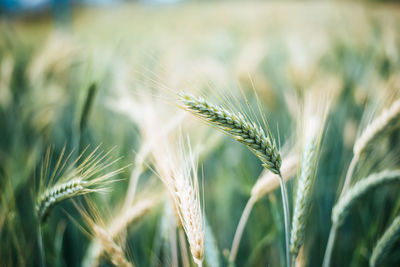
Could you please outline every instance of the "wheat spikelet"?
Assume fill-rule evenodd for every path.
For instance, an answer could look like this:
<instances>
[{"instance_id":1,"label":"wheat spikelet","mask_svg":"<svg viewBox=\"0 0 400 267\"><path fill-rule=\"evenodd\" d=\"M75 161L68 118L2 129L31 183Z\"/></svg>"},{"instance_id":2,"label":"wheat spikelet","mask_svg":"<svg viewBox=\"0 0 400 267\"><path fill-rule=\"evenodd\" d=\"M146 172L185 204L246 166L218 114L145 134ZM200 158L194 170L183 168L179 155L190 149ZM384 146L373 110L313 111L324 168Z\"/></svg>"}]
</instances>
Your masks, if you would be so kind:
<instances>
[{"instance_id":1,"label":"wheat spikelet","mask_svg":"<svg viewBox=\"0 0 400 267\"><path fill-rule=\"evenodd\" d=\"M195 163L194 158L188 141L189 152L184 151L184 145L181 137L178 141L179 145L179 152L165 142L161 142L159 146L154 147L153 154L155 165L161 179L166 186L174 202L178 214L179 220L186 234L190 248L191 253L195 263L201 267L204 254L204 237L205 235L200 202L197 169Z\"/></svg>"},{"instance_id":2,"label":"wheat spikelet","mask_svg":"<svg viewBox=\"0 0 400 267\"><path fill-rule=\"evenodd\" d=\"M257 180L251 191L251 197L257 200L261 199L265 195L279 187L279 177L275 174L270 172L264 171L261 175ZM283 158L281 168L282 178L284 176L285 182L292 177L296 172L297 167L299 163L299 156L295 153L293 153Z\"/></svg>"},{"instance_id":3,"label":"wheat spikelet","mask_svg":"<svg viewBox=\"0 0 400 267\"><path fill-rule=\"evenodd\" d=\"M86 150L86 148L82 153L74 162L67 166L66 165L71 154L64 159L64 148L54 170L51 175L49 184L45 185L43 182L48 171L48 162L50 155L49 150L46 156L46 166L42 167L41 173L42 177L41 182L37 196L36 206L35 208L38 220L42 223L44 223L52 208L63 200L93 192L99 192L107 190L107 185L115 181L115 179L109 179L112 177L121 172L123 168L112 171L104 174L99 174L105 169L117 162L119 159L110 162L106 162L106 158L110 152L104 153L97 153L98 147L93 151L75 168L75 164L82 158ZM54 180L58 181L52 186Z\"/></svg>"},{"instance_id":4,"label":"wheat spikelet","mask_svg":"<svg viewBox=\"0 0 400 267\"><path fill-rule=\"evenodd\" d=\"M83 191L86 182L79 178L75 178L68 182L62 183L54 186L46 190L40 197L39 202L36 207L37 214L41 221L42 221L46 218L51 207L65 199L70 198L79 194Z\"/></svg>"},{"instance_id":5,"label":"wheat spikelet","mask_svg":"<svg viewBox=\"0 0 400 267\"><path fill-rule=\"evenodd\" d=\"M400 99L398 99L388 108L383 111L379 116L368 125L357 140L354 146L354 155L359 158L369 147L373 142L391 130L395 127L399 126L400 110Z\"/></svg>"},{"instance_id":6,"label":"wheat spikelet","mask_svg":"<svg viewBox=\"0 0 400 267\"><path fill-rule=\"evenodd\" d=\"M302 162L301 172L299 178L296 193L296 197L295 204L294 213L292 221L291 240L291 245L290 249L293 256L295 257L298 253L303 241L304 235L306 216L307 211L310 204L311 196L312 192L313 178L315 172L316 166L317 144L317 140L314 139L306 144L304 151Z\"/></svg>"},{"instance_id":7,"label":"wheat spikelet","mask_svg":"<svg viewBox=\"0 0 400 267\"><path fill-rule=\"evenodd\" d=\"M311 199L314 182L318 163L318 159L320 147L320 143L324 128L326 116L329 109L330 103L326 95L318 95L322 93L314 90L309 90L305 96L305 108L303 116L303 145L304 143L300 175L297 182L297 185L294 212L292 222L290 248L292 255L292 262L294 263L304 239L304 234L307 221L307 217L310 206ZM318 104L314 104L315 100L318 100Z\"/></svg>"},{"instance_id":8,"label":"wheat spikelet","mask_svg":"<svg viewBox=\"0 0 400 267\"><path fill-rule=\"evenodd\" d=\"M109 257L111 262L116 266L123 267L133 267L133 264L131 263L127 260L121 247L116 244L108 233L103 228L98 225L94 225L93 227L93 231L102 246L107 253Z\"/></svg>"},{"instance_id":9,"label":"wheat spikelet","mask_svg":"<svg viewBox=\"0 0 400 267\"><path fill-rule=\"evenodd\" d=\"M212 104L202 98L198 98L186 93L183 93L179 95L186 109L215 127L248 147L262 162L264 167L276 174L280 174L281 160L280 154L272 137L269 131L265 133L261 126L247 121L241 113L235 114L224 108Z\"/></svg>"},{"instance_id":10,"label":"wheat spikelet","mask_svg":"<svg viewBox=\"0 0 400 267\"><path fill-rule=\"evenodd\" d=\"M358 182L345 193L339 200L335 206L332 213L332 220L335 225L340 226L343 222L349 211L351 206L360 198L371 190L384 184L400 180L400 170L386 170L379 173L375 173L363 179Z\"/></svg>"},{"instance_id":11,"label":"wheat spikelet","mask_svg":"<svg viewBox=\"0 0 400 267\"><path fill-rule=\"evenodd\" d=\"M369 262L370 267L380 266L380 264L389 251L392 249L395 242L399 240L400 236L400 216L397 216L392 223L379 240L374 248L371 256Z\"/></svg>"}]
</instances>

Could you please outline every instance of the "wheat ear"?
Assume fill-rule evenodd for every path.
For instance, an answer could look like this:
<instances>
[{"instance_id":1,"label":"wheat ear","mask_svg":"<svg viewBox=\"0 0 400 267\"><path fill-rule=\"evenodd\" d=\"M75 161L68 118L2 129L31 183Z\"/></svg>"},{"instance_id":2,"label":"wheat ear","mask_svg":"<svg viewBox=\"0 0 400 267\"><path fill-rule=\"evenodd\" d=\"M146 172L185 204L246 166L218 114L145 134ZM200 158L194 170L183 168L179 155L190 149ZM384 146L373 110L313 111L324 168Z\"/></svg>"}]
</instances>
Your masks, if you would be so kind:
<instances>
[{"instance_id":1,"label":"wheat ear","mask_svg":"<svg viewBox=\"0 0 400 267\"><path fill-rule=\"evenodd\" d=\"M396 241L400 240L400 216L397 216L392 223L379 240L374 248L371 256L369 262L370 267L380 266L380 264L389 251L392 249Z\"/></svg>"},{"instance_id":2,"label":"wheat ear","mask_svg":"<svg viewBox=\"0 0 400 267\"><path fill-rule=\"evenodd\" d=\"M202 217L202 211L200 203L199 189L197 171L197 166L195 162L194 156L191 150L189 139L185 145L181 135L178 142L179 144L179 149L170 146L165 140L159 146L154 147L153 156L156 168L160 178L167 188L174 202L179 220L183 228L189 243L191 253L194 261L198 266L202 266L204 254L204 225ZM186 146L189 148L187 152Z\"/></svg>"},{"instance_id":3,"label":"wheat ear","mask_svg":"<svg viewBox=\"0 0 400 267\"><path fill-rule=\"evenodd\" d=\"M339 197L339 201L343 197L348 190L352 180L354 171L358 162L359 158L364 154L373 143L375 141L389 132L399 126L400 108L400 99L398 99L388 108L386 109L375 119L367 126L358 139L357 139L353 148L353 156L346 174L345 180ZM336 237L337 225L333 225L331 228L326 249L324 258L323 267L329 267L332 252Z\"/></svg>"},{"instance_id":4,"label":"wheat ear","mask_svg":"<svg viewBox=\"0 0 400 267\"><path fill-rule=\"evenodd\" d=\"M323 267L329 267L338 229L342 224L345 218L350 211L350 209L355 202L370 191L379 186L387 183L394 182L400 179L400 170L386 170L379 173L372 174L366 178L364 178L358 182L352 187L345 192L339 199L337 203L334 207L332 213L332 221L333 223L330 232L326 249L323 263Z\"/></svg>"},{"instance_id":5,"label":"wheat ear","mask_svg":"<svg viewBox=\"0 0 400 267\"><path fill-rule=\"evenodd\" d=\"M93 227L93 231L102 246L107 253L109 257L111 262L116 266L121 267L133 267L133 264L131 263L127 260L121 247L116 244L111 237L105 230L105 229L101 227L98 225L94 225Z\"/></svg>"},{"instance_id":6,"label":"wheat ear","mask_svg":"<svg viewBox=\"0 0 400 267\"><path fill-rule=\"evenodd\" d=\"M224 108L212 104L202 98L195 97L186 93L181 93L180 95L182 103L186 106L184 107L191 112L230 136L248 147L262 162L264 167L276 174L280 174L281 160L280 154L272 137L269 131L265 133L262 127L245 119L243 115L240 113L235 114Z\"/></svg>"},{"instance_id":7,"label":"wheat ear","mask_svg":"<svg viewBox=\"0 0 400 267\"><path fill-rule=\"evenodd\" d=\"M384 184L400 180L400 170L386 170L379 173L375 173L363 179L358 182L345 193L339 200L333 209L332 216L332 221L334 225L340 226L343 222L346 216L349 212L352 205L359 199L370 191Z\"/></svg>"},{"instance_id":8,"label":"wheat ear","mask_svg":"<svg viewBox=\"0 0 400 267\"><path fill-rule=\"evenodd\" d=\"M314 180L317 160L318 150L318 140L314 139L308 142L305 146L303 156L301 171L298 181L297 186L296 195L293 218L292 219L291 242L291 247L290 247L292 255L295 259L303 242L306 222L306 218L307 214L310 204L312 192L312 188Z\"/></svg>"},{"instance_id":9,"label":"wheat ear","mask_svg":"<svg viewBox=\"0 0 400 267\"><path fill-rule=\"evenodd\" d=\"M399 126L400 110L400 99L398 99L388 108L383 111L380 115L367 126L361 135L357 140L354 146L354 155L360 156L368 149L372 142L378 139L383 135L391 130L395 127Z\"/></svg>"},{"instance_id":10,"label":"wheat ear","mask_svg":"<svg viewBox=\"0 0 400 267\"><path fill-rule=\"evenodd\" d=\"M388 108L387 108L365 128L359 138L357 139L353 148L353 157L346 175L344 184L341 193L341 195L347 190L350 184L353 174L356 165L359 159L371 146L374 142L382 137L400 125L399 121L400 117L400 99L398 99Z\"/></svg>"},{"instance_id":11,"label":"wheat ear","mask_svg":"<svg viewBox=\"0 0 400 267\"><path fill-rule=\"evenodd\" d=\"M82 163L75 167L76 162L83 157L82 155L86 150L70 165L66 167L66 162L62 163L64 149L56 165L56 167L50 179L50 184L57 178L57 182L51 186L42 185L42 179L35 207L37 216L40 223L44 223L52 208L58 203L64 200L77 196L93 192L97 192L106 191L107 185L117 180L110 178L121 172L123 168L100 175L100 173L105 169L117 162L119 159L109 162L104 162L109 153L98 153L96 156L97 147L90 155L83 160ZM46 173L48 171L42 171L42 173ZM64 160L67 161L69 156Z\"/></svg>"}]
</instances>

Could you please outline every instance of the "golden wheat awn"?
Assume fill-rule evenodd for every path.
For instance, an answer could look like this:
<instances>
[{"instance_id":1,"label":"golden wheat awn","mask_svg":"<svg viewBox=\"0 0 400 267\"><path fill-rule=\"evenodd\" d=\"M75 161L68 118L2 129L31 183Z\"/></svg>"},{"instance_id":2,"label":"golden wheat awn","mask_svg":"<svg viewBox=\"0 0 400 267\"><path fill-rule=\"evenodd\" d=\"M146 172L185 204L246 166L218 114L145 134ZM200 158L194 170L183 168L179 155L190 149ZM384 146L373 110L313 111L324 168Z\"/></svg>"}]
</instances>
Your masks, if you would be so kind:
<instances>
[{"instance_id":1,"label":"golden wheat awn","mask_svg":"<svg viewBox=\"0 0 400 267\"><path fill-rule=\"evenodd\" d=\"M398 241L400 237L400 216L399 216L394 219L392 223L384 233L380 239L379 239L372 252L369 262L370 267L382 266L382 262L387 254L388 254L393 247L396 241Z\"/></svg>"},{"instance_id":2,"label":"golden wheat awn","mask_svg":"<svg viewBox=\"0 0 400 267\"><path fill-rule=\"evenodd\" d=\"M103 228L98 225L94 225L93 227L93 231L95 235L104 249L107 253L109 257L111 262L116 266L121 267L133 267L133 264L127 260L121 247L116 244L108 233Z\"/></svg>"}]
</instances>

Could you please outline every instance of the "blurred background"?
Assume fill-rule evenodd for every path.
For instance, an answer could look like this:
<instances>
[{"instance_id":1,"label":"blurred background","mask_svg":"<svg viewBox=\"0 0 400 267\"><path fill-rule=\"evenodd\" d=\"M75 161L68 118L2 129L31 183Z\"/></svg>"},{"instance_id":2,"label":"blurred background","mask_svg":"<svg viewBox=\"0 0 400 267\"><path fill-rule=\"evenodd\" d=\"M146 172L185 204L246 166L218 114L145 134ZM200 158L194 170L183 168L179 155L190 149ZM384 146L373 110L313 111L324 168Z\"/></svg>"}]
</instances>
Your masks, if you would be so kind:
<instances>
[{"instance_id":1,"label":"blurred background","mask_svg":"<svg viewBox=\"0 0 400 267\"><path fill-rule=\"evenodd\" d=\"M394 1L229 1L146 0L138 1L93 0L0 0L0 266L40 266L36 241L34 210L34 193L45 151L51 146L56 160L63 147L77 155L87 144L93 148L101 144L105 151L115 147L110 157L124 157L117 163L120 167L128 165L119 182L113 184L111 192L93 197L93 202L108 209L108 218L123 202L130 175L137 161L136 156L147 136L149 118L157 118L149 131L157 131L182 112L171 99L171 92L187 91L209 95L211 101L218 102L214 94L235 94L239 89L247 95L251 106L257 111L254 89L259 97L273 134L282 148L297 147L296 137L301 130L299 112L305 91L330 92L331 106L321 151L304 246L301 253L299 266L321 266L331 223L330 214L351 158L354 141L366 124L400 95L400 5ZM178 123L184 133L189 135L194 146L201 145L206 152L199 159L204 179L204 203L207 220L216 241L218 266L227 266L226 251L230 246L238 221L255 182L263 170L259 162L247 149L186 114ZM381 188L369 196L367 201L359 204L339 232L333 255L333 266L366 266L373 246L400 209L399 185ZM284 266L284 234L280 192L278 188L262 198L253 208L239 251L236 266ZM43 231L47 266L81 266L91 240L78 229L83 220L71 202L67 201L53 211ZM123 242L128 256L137 266L171 266L171 259L163 251L161 243L164 208L161 204L129 229ZM399 132L394 132L364 160L364 164L356 172L357 179L375 171L398 167ZM149 190L149 184L162 185L148 168L139 182L138 192ZM400 262L399 249L389 258L386 266L394 266ZM295 179L288 182L290 203L294 201ZM102 260L101 265L108 266L108 260Z\"/></svg>"}]
</instances>

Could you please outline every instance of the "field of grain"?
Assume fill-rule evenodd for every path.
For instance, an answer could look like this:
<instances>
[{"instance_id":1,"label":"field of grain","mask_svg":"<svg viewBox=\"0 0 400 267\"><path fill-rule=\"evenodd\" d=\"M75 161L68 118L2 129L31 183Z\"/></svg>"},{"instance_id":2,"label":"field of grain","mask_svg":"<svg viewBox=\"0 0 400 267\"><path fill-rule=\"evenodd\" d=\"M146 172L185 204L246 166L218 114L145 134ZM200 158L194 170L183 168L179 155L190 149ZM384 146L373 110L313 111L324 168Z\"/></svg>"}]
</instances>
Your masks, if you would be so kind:
<instances>
[{"instance_id":1,"label":"field of grain","mask_svg":"<svg viewBox=\"0 0 400 267\"><path fill-rule=\"evenodd\" d=\"M400 157L400 5L393 3L358 2L246 2L198 2L167 5L125 4L95 7L74 6L71 16L61 22L49 14L0 18L0 266L237 266L397 266L400 262Z\"/></svg>"}]
</instances>

